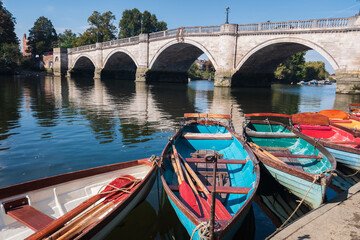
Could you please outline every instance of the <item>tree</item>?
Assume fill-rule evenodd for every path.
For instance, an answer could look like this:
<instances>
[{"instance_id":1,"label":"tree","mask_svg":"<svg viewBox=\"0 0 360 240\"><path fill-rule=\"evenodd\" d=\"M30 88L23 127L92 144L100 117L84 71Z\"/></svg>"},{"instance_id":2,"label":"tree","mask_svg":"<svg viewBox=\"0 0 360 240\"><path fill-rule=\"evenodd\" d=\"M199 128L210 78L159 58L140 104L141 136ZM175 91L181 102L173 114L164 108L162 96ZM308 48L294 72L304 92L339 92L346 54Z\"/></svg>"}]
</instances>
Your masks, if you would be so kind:
<instances>
[{"instance_id":1,"label":"tree","mask_svg":"<svg viewBox=\"0 0 360 240\"><path fill-rule=\"evenodd\" d=\"M326 75L328 75L328 74L325 69L325 63L320 61L316 61L314 62L306 62L305 65L305 80L307 81L315 79L319 80L321 79L325 79Z\"/></svg>"},{"instance_id":2,"label":"tree","mask_svg":"<svg viewBox=\"0 0 360 240\"><path fill-rule=\"evenodd\" d=\"M58 40L57 34L50 20L43 16L41 16L35 21L34 25L29 31L28 44L30 47L31 52L33 56L42 54L43 53L48 51L52 51L53 47L57 47L57 38Z\"/></svg>"},{"instance_id":3,"label":"tree","mask_svg":"<svg viewBox=\"0 0 360 240\"><path fill-rule=\"evenodd\" d=\"M305 63L305 57L306 52L300 52L291 56L278 66L274 73L276 79L277 79L283 82L298 82L304 79L305 75L304 71Z\"/></svg>"},{"instance_id":4,"label":"tree","mask_svg":"<svg viewBox=\"0 0 360 240\"><path fill-rule=\"evenodd\" d=\"M145 10L142 14L137 8L130 10L125 10L122 15L122 17L119 23L119 27L120 29L118 38L125 38L139 35L141 33L148 33L166 30L168 25L163 21L158 21L156 15L151 13Z\"/></svg>"},{"instance_id":5,"label":"tree","mask_svg":"<svg viewBox=\"0 0 360 240\"><path fill-rule=\"evenodd\" d=\"M74 33L72 33L72 31L68 29L67 29L61 34L60 32L59 37L59 46L63 48L70 48L74 47L74 41L76 38L76 34Z\"/></svg>"},{"instance_id":6,"label":"tree","mask_svg":"<svg viewBox=\"0 0 360 240\"><path fill-rule=\"evenodd\" d=\"M20 61L21 57L21 56L18 44L12 43L4 43L0 48L0 55L4 61L11 63L12 62L16 63Z\"/></svg>"},{"instance_id":7,"label":"tree","mask_svg":"<svg viewBox=\"0 0 360 240\"><path fill-rule=\"evenodd\" d=\"M113 16L112 11L108 11L102 14L96 11L94 11L92 15L88 18L88 23L89 23L91 27L87 29L87 33L88 32L96 36L97 41L100 42L109 41L115 39L117 30L115 25L113 25L112 21L116 19L114 14Z\"/></svg>"},{"instance_id":8,"label":"tree","mask_svg":"<svg viewBox=\"0 0 360 240\"><path fill-rule=\"evenodd\" d=\"M15 31L15 27L16 21L14 17L12 15L3 5L2 1L0 0L0 47L4 44L8 43L9 44L13 43L15 44L19 44L19 41L16 35Z\"/></svg>"},{"instance_id":9,"label":"tree","mask_svg":"<svg viewBox=\"0 0 360 240\"><path fill-rule=\"evenodd\" d=\"M117 30L115 25L111 22L117 18L113 15L111 11L106 12L102 14L96 11L94 11L92 15L88 18L88 22L90 26L83 34L79 34L79 37L75 38L75 39L72 43L73 47L81 46L84 45L93 44L97 42L109 41L115 39L115 37Z\"/></svg>"}]
</instances>

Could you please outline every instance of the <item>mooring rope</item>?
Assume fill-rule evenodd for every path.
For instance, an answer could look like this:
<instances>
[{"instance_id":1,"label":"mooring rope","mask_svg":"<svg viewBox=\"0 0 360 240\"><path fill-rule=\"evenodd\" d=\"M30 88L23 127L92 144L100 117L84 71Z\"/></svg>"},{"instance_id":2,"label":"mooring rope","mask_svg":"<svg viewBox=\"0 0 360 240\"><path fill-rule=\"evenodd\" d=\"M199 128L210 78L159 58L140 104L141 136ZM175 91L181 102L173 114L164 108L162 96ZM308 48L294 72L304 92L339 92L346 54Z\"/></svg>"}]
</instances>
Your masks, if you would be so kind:
<instances>
[{"instance_id":1,"label":"mooring rope","mask_svg":"<svg viewBox=\"0 0 360 240\"><path fill-rule=\"evenodd\" d=\"M199 229L198 235L199 233L199 239L202 240L209 240L210 238L210 221L208 222L201 222L193 231L190 240L193 240L193 238L197 230L198 231Z\"/></svg>"},{"instance_id":2,"label":"mooring rope","mask_svg":"<svg viewBox=\"0 0 360 240\"><path fill-rule=\"evenodd\" d=\"M336 173L333 173L337 170L328 169L326 170L325 170L320 173L315 175L314 178L314 179L308 190L302 199L299 203L295 210L293 212L284 223L271 234L267 237L264 239L266 240L270 239L272 237L281 230L283 229L283 228L293 216L295 214L302 204L313 186L317 180L319 180L324 173L329 173L334 175L335 174L336 176Z\"/></svg>"},{"instance_id":3,"label":"mooring rope","mask_svg":"<svg viewBox=\"0 0 360 240\"><path fill-rule=\"evenodd\" d=\"M131 186L124 188L119 188L110 184L107 185L100 188L97 194L100 195L105 195L110 193L117 192L121 191L127 193L131 193L131 191L130 190L139 182L143 180L139 179L132 179L128 177L120 176L113 180L120 179L126 179L133 183L131 185ZM113 188L114 190L107 191L105 192L101 192L101 189L104 187L106 187L109 186Z\"/></svg>"}]
</instances>

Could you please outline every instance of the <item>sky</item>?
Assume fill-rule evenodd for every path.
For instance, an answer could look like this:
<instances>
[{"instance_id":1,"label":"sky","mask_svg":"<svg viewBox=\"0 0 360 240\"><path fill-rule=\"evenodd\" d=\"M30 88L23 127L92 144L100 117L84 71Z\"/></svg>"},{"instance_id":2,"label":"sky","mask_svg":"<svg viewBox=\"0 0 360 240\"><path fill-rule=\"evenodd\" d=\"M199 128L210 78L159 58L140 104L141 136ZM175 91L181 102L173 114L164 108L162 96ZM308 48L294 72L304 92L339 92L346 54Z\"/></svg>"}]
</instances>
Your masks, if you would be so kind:
<instances>
[{"instance_id":1,"label":"sky","mask_svg":"<svg viewBox=\"0 0 360 240\"><path fill-rule=\"evenodd\" d=\"M238 0L234 1L228 0L176 0L93 0L63 0L59 1L39 0L2 0L4 7L8 9L16 19L16 33L21 42L24 33L28 34L34 23L41 15L51 20L58 34L63 32L66 29L70 29L75 33L83 33L88 27L87 18L95 11L102 13L110 10L116 17L113 25L118 26L123 11L129 9L138 8L142 13L145 9L156 15L159 21L165 21L169 29L180 27L219 25L225 23L226 15L226 7L230 6L229 17L229 22L239 24L266 22L268 20L273 22L278 21L287 21L326 18L349 17L359 13L360 5L360 0L303 0L299 1L289 0ZM320 56L314 51L310 51L305 58L309 61L317 60ZM328 70L329 64L326 65Z\"/></svg>"}]
</instances>

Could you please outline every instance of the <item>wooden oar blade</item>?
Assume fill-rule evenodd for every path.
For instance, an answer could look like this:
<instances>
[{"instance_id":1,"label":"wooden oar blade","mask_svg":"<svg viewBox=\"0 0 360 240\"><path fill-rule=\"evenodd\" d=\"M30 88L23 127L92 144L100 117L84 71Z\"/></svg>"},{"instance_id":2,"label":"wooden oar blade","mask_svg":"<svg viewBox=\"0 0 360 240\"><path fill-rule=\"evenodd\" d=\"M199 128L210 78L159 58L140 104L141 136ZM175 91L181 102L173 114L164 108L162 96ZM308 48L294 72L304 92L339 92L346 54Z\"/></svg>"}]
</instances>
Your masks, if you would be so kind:
<instances>
[{"instance_id":1,"label":"wooden oar blade","mask_svg":"<svg viewBox=\"0 0 360 240\"><path fill-rule=\"evenodd\" d=\"M189 185L184 180L179 186L180 197L183 203L191 210L199 216L201 216L202 215L200 210L199 205L195 196Z\"/></svg>"}]
</instances>

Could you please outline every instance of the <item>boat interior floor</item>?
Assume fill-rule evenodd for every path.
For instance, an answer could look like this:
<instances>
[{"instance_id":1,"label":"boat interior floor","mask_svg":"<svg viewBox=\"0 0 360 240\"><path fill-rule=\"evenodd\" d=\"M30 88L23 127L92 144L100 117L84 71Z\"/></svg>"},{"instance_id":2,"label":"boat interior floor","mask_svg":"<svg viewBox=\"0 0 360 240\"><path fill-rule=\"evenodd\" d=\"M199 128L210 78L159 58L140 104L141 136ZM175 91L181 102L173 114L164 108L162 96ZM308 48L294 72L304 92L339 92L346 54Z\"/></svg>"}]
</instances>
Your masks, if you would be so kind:
<instances>
[{"instance_id":1,"label":"boat interior floor","mask_svg":"<svg viewBox=\"0 0 360 240\"><path fill-rule=\"evenodd\" d=\"M206 186L212 186L213 184L213 163L208 162L210 163L189 163L190 166L197 172L200 179ZM230 180L228 172L227 165L225 164L219 164L218 162L217 166L216 181L216 186L219 186L230 187ZM214 151L210 150L198 150L194 153L190 153L193 158L202 158L206 155L210 153L214 153ZM226 193L217 193L217 198L223 203L225 202L228 194ZM223 154L220 154L220 159L222 159Z\"/></svg>"},{"instance_id":2,"label":"boat interior floor","mask_svg":"<svg viewBox=\"0 0 360 240\"><path fill-rule=\"evenodd\" d=\"M295 168L301 171L305 171L304 170L301 164L297 159L298 158L286 157L276 157L279 159L290 166ZM291 155L291 153L289 149L288 148L280 147L264 147L262 146L263 149L271 153L280 153L286 155Z\"/></svg>"}]
</instances>

